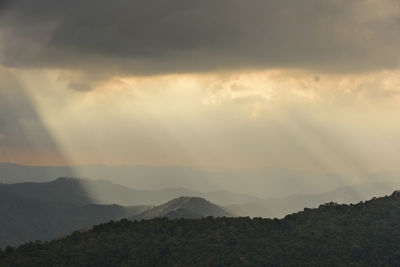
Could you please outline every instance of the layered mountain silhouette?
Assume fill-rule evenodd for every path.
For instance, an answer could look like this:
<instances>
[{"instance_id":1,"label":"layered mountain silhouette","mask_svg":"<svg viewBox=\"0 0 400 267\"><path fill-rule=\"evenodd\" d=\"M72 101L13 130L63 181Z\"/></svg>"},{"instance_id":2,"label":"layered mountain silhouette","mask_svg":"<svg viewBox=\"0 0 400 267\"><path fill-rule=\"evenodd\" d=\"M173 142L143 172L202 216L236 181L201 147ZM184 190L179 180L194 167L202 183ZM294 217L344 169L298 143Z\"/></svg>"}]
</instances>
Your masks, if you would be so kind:
<instances>
[{"instance_id":1,"label":"layered mountain silhouette","mask_svg":"<svg viewBox=\"0 0 400 267\"><path fill-rule=\"evenodd\" d=\"M36 183L31 182L14 184L0 184L0 195L12 194L27 198L41 199L42 200L69 202L80 205L87 204L116 204L125 206L140 205L145 205L150 206L159 205L175 198L182 196L194 196L204 198L218 205L223 206L232 213L240 216L263 217L282 217L290 213L301 210L305 207L313 208L318 206L322 203L333 201L339 203L355 203L369 198L375 195L381 195L390 194L392 187L384 184L374 183L352 186L341 187L324 193L304 195L299 194L281 198L267 198L263 199L247 194L242 194L226 191L200 192L185 188L169 188L161 190L138 190L106 181L98 180L70 178L59 178L50 182Z\"/></svg>"},{"instance_id":2,"label":"layered mountain silhouette","mask_svg":"<svg viewBox=\"0 0 400 267\"><path fill-rule=\"evenodd\" d=\"M56 177L81 177L112 181L119 184L135 188L149 188L152 190L158 190L170 187L186 187L193 188L200 191L209 191L219 187L214 186L212 180L207 178L209 174L197 169L180 166L163 166L157 167L141 165L120 165L116 166L98 165L60 166L30 166L11 163L0 163L0 182L6 183L37 182L47 182L51 181Z\"/></svg>"},{"instance_id":3,"label":"layered mountain silhouette","mask_svg":"<svg viewBox=\"0 0 400 267\"><path fill-rule=\"evenodd\" d=\"M210 216L233 216L220 207L200 198L192 197L175 199L159 206L149 205L139 205L151 196L144 195L149 192L136 190L106 182L72 178L60 178L50 182L38 183L0 184L0 247L11 245L17 245L25 242L39 240L49 240L67 235L73 231L83 229L89 229L96 224L124 218L141 219L156 217L183 218L198 218ZM167 190L167 194L158 196L157 201L179 193L179 191ZM138 203L138 205L125 206L105 203Z\"/></svg>"},{"instance_id":4,"label":"layered mountain silhouette","mask_svg":"<svg viewBox=\"0 0 400 267\"><path fill-rule=\"evenodd\" d=\"M0 252L0 262L5 266L103 266L272 266L398 266L400 259L400 192L396 191L389 196L378 198L356 204L342 205L332 202L321 205L315 209L305 209L301 212L287 216L282 219L240 218L205 218L198 220L168 220L167 218L136 221L123 220L99 225L89 231L75 232L68 237L46 243L31 243L15 248L9 248ZM164 205L166 209L178 203L177 207L186 206L182 203L204 203L204 200L193 198L180 198Z\"/></svg>"},{"instance_id":5,"label":"layered mountain silhouette","mask_svg":"<svg viewBox=\"0 0 400 267\"><path fill-rule=\"evenodd\" d=\"M393 191L393 187L383 183L376 183L368 183L357 185L340 187L336 189L318 194L297 194L279 198L266 198L260 201L251 201L239 204L226 205L225 208L229 211L239 216L261 217L270 218L282 218L288 214L300 211L305 207L310 208L316 208L322 203L333 202L342 204L357 203L365 200L377 195L388 195Z\"/></svg>"},{"instance_id":6,"label":"layered mountain silhouette","mask_svg":"<svg viewBox=\"0 0 400 267\"><path fill-rule=\"evenodd\" d=\"M221 199L221 190L227 190L233 192L245 192L255 195L260 199L274 199L297 195L313 195L317 193L326 192L342 186L359 186L336 181L351 181L347 178L334 173L319 174L276 168L267 168L230 171L210 171L182 166L154 166L132 165L89 165L67 166L30 166L8 163L0 163L0 183L43 182L53 181L57 177L77 177L103 180L141 190L156 191L163 190L167 188L178 189L186 188L199 192L205 192L218 191L217 197ZM385 185L390 187L389 191L381 192L377 190L370 191L373 194L363 194L361 199L367 199L375 195L390 194L393 188L398 188L400 184L398 180L399 172L363 173L360 185L379 182L381 184L378 188ZM240 204L256 201L248 198L245 202L241 196L234 204L229 196L229 202L222 203L219 199L213 199L209 196L201 195L195 195L204 198L221 205ZM193 195L183 192L163 200L151 204L158 205L181 195Z\"/></svg>"},{"instance_id":7,"label":"layered mountain silhouette","mask_svg":"<svg viewBox=\"0 0 400 267\"><path fill-rule=\"evenodd\" d=\"M66 235L75 230L89 228L95 224L123 218L130 218L134 220L148 219L157 217L180 218L200 218L210 216L218 217L243 216L272 218L279 217L301 210L305 207L312 208L326 202L333 201L340 203L356 203L366 198L365 196L376 190L384 191L389 189L383 188L379 189L379 185L371 185L357 188L353 187L345 187L325 193L313 195L298 195L277 199L262 199L248 195L224 191L219 191L204 193L184 188L172 188L152 191L138 190L104 181L72 178L59 178L54 181L39 183L0 184L0 247L20 244L27 241L42 240L48 240Z\"/></svg>"},{"instance_id":8,"label":"layered mountain silhouette","mask_svg":"<svg viewBox=\"0 0 400 267\"><path fill-rule=\"evenodd\" d=\"M139 190L105 181L99 180L83 179L63 177L50 182L34 183L30 182L13 184L0 184L0 193L10 193L21 196L45 200L74 202L76 204L86 204L90 203L103 204L117 204L126 206L133 205L158 205L181 196L195 196L205 198L220 205L236 204L261 201L261 199L254 196L225 191L217 191L204 193L184 188L169 188L161 190Z\"/></svg>"}]
</instances>

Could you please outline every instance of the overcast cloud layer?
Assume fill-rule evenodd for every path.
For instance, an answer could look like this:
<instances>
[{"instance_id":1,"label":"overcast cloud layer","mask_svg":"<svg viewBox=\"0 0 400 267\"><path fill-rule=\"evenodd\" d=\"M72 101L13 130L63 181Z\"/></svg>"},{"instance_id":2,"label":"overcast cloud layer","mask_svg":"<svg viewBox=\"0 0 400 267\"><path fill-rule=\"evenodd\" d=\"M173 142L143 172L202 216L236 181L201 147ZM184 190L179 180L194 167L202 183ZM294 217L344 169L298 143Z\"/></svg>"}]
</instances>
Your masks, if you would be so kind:
<instances>
[{"instance_id":1,"label":"overcast cloud layer","mask_svg":"<svg viewBox=\"0 0 400 267\"><path fill-rule=\"evenodd\" d=\"M48 0L16 0L3 2L0 20L1 45L0 60L3 65L17 67L63 67L122 74L147 74L177 72L208 71L218 69L230 69L282 67L308 69L335 73L369 71L399 67L400 27L400 2L395 0L334 0L245 0L145 0L95 0L78 1Z\"/></svg>"},{"instance_id":2,"label":"overcast cloud layer","mask_svg":"<svg viewBox=\"0 0 400 267\"><path fill-rule=\"evenodd\" d=\"M400 0L153 0L0 0L0 160L39 165L100 163L108 164L178 165L209 170L230 170L238 174L222 181L234 190L261 191L268 187L268 181L278 181L283 188L292 186L295 192L303 182L304 187L315 186L316 191L339 185L360 182L366 179L366 173L399 173L400 143L400 6ZM290 170L290 176L295 173L327 174L325 180L299 178L295 184L281 182L276 174L247 176L241 170L267 168Z\"/></svg>"}]
</instances>

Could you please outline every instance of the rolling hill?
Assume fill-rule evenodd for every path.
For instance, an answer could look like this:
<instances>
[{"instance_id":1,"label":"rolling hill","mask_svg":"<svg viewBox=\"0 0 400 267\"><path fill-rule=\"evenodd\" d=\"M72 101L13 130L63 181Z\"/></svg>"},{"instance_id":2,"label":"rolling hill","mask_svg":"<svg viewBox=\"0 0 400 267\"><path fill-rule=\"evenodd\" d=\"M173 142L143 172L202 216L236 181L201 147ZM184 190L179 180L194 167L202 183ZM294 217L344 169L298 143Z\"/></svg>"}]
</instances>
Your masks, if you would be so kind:
<instances>
[{"instance_id":1,"label":"rolling hill","mask_svg":"<svg viewBox=\"0 0 400 267\"><path fill-rule=\"evenodd\" d=\"M210 216L217 217L233 217L233 215L226 211L222 208L202 198L196 197L180 197L169 201L166 203L146 210L132 217L133 220L148 219L163 217L172 218L193 218L191 219L206 217Z\"/></svg>"},{"instance_id":2,"label":"rolling hill","mask_svg":"<svg viewBox=\"0 0 400 267\"><path fill-rule=\"evenodd\" d=\"M126 266L243 266L398 266L400 259L400 192L394 192L392 195L363 202L353 205L341 205L331 202L314 209L305 209L301 212L287 216L283 219L215 218L169 220L165 218L137 221L122 220L99 225L87 232L76 232L65 238L44 243L29 243L16 248L10 248L0 251L0 260L1 266Z\"/></svg>"}]
</instances>

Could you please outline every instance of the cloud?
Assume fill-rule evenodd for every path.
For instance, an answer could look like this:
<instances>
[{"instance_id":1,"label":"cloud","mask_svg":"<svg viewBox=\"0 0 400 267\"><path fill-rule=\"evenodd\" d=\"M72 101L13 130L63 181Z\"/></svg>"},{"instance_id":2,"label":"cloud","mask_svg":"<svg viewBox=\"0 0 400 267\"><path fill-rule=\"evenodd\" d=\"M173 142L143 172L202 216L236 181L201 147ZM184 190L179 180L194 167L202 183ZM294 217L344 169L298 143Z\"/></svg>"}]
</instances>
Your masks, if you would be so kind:
<instances>
[{"instance_id":1,"label":"cloud","mask_svg":"<svg viewBox=\"0 0 400 267\"><path fill-rule=\"evenodd\" d=\"M0 0L0 11L8 7L11 2L10 0Z\"/></svg>"},{"instance_id":2,"label":"cloud","mask_svg":"<svg viewBox=\"0 0 400 267\"><path fill-rule=\"evenodd\" d=\"M20 0L7 7L1 29L6 42L1 45L0 59L3 65L17 67L77 68L84 71L93 71L111 75L142 75L166 73L193 72L226 69L298 68L337 73L368 71L395 68L399 66L399 53L400 7L396 0L371 1L359 0L350 1L344 0L331 1L309 0L302 1L292 0L205 0L201 1L187 0L171 0L167 2L162 0L117 0L113 1L103 0L70 1L52 0Z\"/></svg>"},{"instance_id":3,"label":"cloud","mask_svg":"<svg viewBox=\"0 0 400 267\"><path fill-rule=\"evenodd\" d=\"M72 82L69 84L69 88L74 90L81 91L89 91L93 88L87 83L81 82Z\"/></svg>"}]
</instances>

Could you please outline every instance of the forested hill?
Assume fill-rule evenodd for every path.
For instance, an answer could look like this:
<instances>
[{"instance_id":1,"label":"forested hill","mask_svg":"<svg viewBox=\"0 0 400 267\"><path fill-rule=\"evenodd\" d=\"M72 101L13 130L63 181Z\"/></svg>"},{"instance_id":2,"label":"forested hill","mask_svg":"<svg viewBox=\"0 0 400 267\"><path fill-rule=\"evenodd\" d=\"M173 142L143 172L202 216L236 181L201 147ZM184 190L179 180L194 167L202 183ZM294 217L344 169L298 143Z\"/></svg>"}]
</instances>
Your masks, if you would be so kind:
<instances>
[{"instance_id":1,"label":"forested hill","mask_svg":"<svg viewBox=\"0 0 400 267\"><path fill-rule=\"evenodd\" d=\"M205 199L197 197L180 197L167 202L167 203L145 210L142 212L131 217L130 219L133 220L147 219L163 217L172 218L170 219L182 218L197 219L210 216L217 217L235 217L226 211L222 208L210 202Z\"/></svg>"},{"instance_id":2,"label":"forested hill","mask_svg":"<svg viewBox=\"0 0 400 267\"><path fill-rule=\"evenodd\" d=\"M16 249L8 248L0 253L0 266L170 266L174 265L185 266L191 265L224 266L252 265L295 266L341 266L383 266L387 265L396 266L400 263L400 192L395 192L390 196L379 198L353 205L338 205L333 203L325 204L316 209L306 209L302 212L287 216L283 219L217 218L207 218L195 220L181 219L177 220L159 219L136 221L123 220L99 225L86 232L76 232L66 238L44 243L29 243Z\"/></svg>"}]
</instances>

